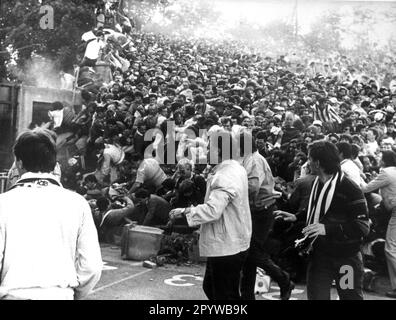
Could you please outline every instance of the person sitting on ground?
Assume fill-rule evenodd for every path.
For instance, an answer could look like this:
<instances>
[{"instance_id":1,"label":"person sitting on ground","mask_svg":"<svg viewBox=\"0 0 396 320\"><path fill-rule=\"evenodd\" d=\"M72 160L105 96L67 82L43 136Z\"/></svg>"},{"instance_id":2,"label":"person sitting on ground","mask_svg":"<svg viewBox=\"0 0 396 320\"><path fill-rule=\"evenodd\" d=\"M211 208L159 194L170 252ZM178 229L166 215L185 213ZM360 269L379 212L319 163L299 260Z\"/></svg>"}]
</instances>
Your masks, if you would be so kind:
<instances>
[{"instance_id":1,"label":"person sitting on ground","mask_svg":"<svg viewBox=\"0 0 396 320\"><path fill-rule=\"evenodd\" d=\"M103 196L102 190L100 188L97 180L94 174L89 174L91 175L86 176L83 182L82 189L83 192L84 190L84 197L88 200L97 199Z\"/></svg>"},{"instance_id":2,"label":"person sitting on ground","mask_svg":"<svg viewBox=\"0 0 396 320\"><path fill-rule=\"evenodd\" d=\"M106 227L110 227L121 226L129 221L125 218L131 213L135 206L133 201L129 197L125 196L116 196L111 199L105 198L109 201L105 202L102 197L97 200L97 206L101 213L102 213L101 217L101 221L99 227L101 228ZM104 204L107 203L107 206ZM100 204L103 203L103 205Z\"/></svg>"},{"instance_id":3,"label":"person sitting on ground","mask_svg":"<svg viewBox=\"0 0 396 320\"><path fill-rule=\"evenodd\" d=\"M148 226L153 226L166 225L169 220L169 214L171 207L169 203L165 200L157 195L151 194L144 188L140 188L134 193L134 198L136 205L133 211L129 213L127 218L133 221L137 221L139 225Z\"/></svg>"}]
</instances>

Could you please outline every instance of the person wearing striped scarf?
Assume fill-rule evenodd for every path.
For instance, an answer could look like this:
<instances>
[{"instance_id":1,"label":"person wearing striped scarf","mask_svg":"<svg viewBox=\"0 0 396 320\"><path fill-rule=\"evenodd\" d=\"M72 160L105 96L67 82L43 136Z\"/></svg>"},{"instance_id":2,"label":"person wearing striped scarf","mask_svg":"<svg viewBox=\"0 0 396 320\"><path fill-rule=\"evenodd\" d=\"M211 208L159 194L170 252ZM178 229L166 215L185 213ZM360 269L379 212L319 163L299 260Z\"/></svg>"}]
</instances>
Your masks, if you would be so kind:
<instances>
[{"instance_id":1,"label":"person wearing striped scarf","mask_svg":"<svg viewBox=\"0 0 396 320\"><path fill-rule=\"evenodd\" d=\"M364 237L368 235L370 228L367 205L363 192L358 186L342 173L340 166L340 160L339 153L335 145L325 140L320 140L314 142L309 148L309 164L312 172L316 177L312 185L305 221L307 226L302 230L303 238L296 241L297 245L305 244L305 252L309 252L309 261L307 275L307 294L309 300L330 300L331 283L335 280L339 298L343 300L363 300L363 294L362 290L364 271L360 246ZM294 221L303 218L284 211L275 211L276 217L288 221Z\"/></svg>"}]
</instances>

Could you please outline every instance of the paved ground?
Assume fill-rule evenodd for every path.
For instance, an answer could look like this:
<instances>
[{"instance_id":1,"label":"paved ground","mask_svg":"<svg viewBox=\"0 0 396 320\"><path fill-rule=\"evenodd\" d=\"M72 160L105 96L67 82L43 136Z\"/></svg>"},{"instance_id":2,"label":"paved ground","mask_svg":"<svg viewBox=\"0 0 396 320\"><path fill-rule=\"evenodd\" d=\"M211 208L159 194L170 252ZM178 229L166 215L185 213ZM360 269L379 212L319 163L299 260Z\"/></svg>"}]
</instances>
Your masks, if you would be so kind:
<instances>
[{"instance_id":1,"label":"paved ground","mask_svg":"<svg viewBox=\"0 0 396 320\"><path fill-rule=\"evenodd\" d=\"M141 262L122 260L120 256L120 248L114 246L102 245L102 256L105 264L101 279L91 294L87 299L104 300L204 300L206 297L201 289L201 285L203 279L204 265L187 265L182 266L168 265L159 268L151 269L143 267Z\"/></svg>"},{"instance_id":2,"label":"paved ground","mask_svg":"<svg viewBox=\"0 0 396 320\"><path fill-rule=\"evenodd\" d=\"M204 265L181 265L183 266L169 265L153 269L148 269L143 267L141 262L122 260L120 256L120 248L115 246L106 245L102 245L102 254L105 264L101 279L90 296L88 296L87 300L207 300L201 288L205 267ZM385 279L378 279L376 282L376 293L365 293L365 299L370 300L386 300L384 292L389 289L389 282ZM279 300L279 289L276 284L272 284L269 292L262 295L257 296L258 300ZM292 300L306 300L306 289L304 285L297 285L292 295ZM335 290L332 291L332 299L338 299Z\"/></svg>"}]
</instances>

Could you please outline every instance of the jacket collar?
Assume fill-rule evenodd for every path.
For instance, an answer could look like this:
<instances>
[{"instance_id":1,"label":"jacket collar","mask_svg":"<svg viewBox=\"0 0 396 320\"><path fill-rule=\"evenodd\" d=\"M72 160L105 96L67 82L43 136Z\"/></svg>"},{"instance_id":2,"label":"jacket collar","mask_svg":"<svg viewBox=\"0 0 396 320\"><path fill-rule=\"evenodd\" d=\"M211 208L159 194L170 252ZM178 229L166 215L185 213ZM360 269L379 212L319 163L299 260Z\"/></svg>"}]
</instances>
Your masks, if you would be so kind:
<instances>
[{"instance_id":1,"label":"jacket collar","mask_svg":"<svg viewBox=\"0 0 396 320\"><path fill-rule=\"evenodd\" d=\"M62 188L62 185L59 180L59 177L51 173L45 173L37 172L39 173L33 172L25 172L16 183L20 183L21 182L23 183L24 180L30 180L34 179L41 180L52 180L56 181Z\"/></svg>"}]
</instances>

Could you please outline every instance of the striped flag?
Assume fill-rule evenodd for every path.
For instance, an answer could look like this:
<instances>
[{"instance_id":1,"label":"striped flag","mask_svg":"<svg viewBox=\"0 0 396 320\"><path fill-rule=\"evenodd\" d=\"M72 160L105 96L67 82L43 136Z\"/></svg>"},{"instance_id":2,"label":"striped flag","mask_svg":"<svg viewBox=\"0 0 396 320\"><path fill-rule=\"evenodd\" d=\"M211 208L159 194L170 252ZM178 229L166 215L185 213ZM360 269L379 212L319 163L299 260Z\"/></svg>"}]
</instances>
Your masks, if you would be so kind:
<instances>
[{"instance_id":1,"label":"striped flag","mask_svg":"<svg viewBox=\"0 0 396 320\"><path fill-rule=\"evenodd\" d=\"M342 119L331 105L326 105L324 109L322 111L316 104L314 107L314 120L319 120L323 122L321 123L331 123L335 122L339 124L341 124L343 120Z\"/></svg>"}]
</instances>

